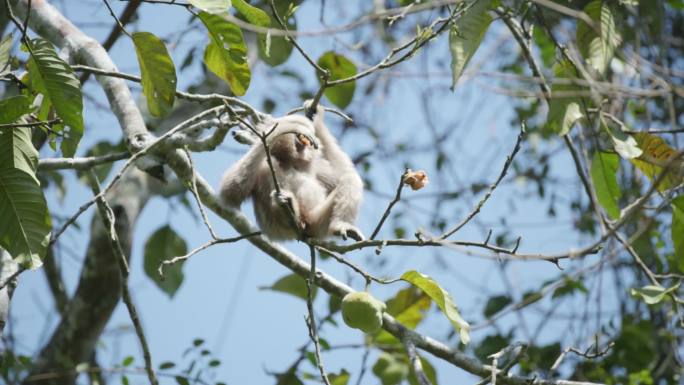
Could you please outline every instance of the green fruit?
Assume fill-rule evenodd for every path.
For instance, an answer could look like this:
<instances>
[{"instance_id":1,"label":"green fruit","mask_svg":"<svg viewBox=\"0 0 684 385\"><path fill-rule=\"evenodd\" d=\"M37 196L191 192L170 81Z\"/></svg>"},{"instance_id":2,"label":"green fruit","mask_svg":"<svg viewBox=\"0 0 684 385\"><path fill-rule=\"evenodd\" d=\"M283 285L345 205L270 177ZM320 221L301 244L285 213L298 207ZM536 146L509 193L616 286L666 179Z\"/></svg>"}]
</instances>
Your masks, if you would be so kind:
<instances>
[{"instance_id":1,"label":"green fruit","mask_svg":"<svg viewBox=\"0 0 684 385\"><path fill-rule=\"evenodd\" d=\"M401 362L389 353L383 353L378 359L372 368L373 373L380 379L383 385L395 385L399 383L408 376L409 370L406 364Z\"/></svg>"},{"instance_id":2,"label":"green fruit","mask_svg":"<svg viewBox=\"0 0 684 385\"><path fill-rule=\"evenodd\" d=\"M342 315L345 322L350 327L359 329L367 333L376 333L382 326L382 316L386 307L385 303L376 299L366 292L353 292L345 296L342 300Z\"/></svg>"}]
</instances>

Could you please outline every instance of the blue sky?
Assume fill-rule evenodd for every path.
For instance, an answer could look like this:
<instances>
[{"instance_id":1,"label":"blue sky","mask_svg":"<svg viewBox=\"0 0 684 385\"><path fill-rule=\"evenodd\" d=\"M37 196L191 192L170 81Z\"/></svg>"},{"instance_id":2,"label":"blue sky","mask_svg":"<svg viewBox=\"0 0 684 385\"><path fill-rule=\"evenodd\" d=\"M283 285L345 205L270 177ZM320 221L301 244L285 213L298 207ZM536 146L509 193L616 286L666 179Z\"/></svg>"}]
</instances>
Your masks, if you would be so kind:
<instances>
[{"instance_id":1,"label":"blue sky","mask_svg":"<svg viewBox=\"0 0 684 385\"><path fill-rule=\"evenodd\" d=\"M261 289L290 272L248 243L217 245L191 258L185 265L185 281L175 297L171 300L143 274L142 252L146 238L159 227L168 223L185 238L190 249L210 239L205 228L174 200L154 199L148 204L136 226L132 255L130 285L149 340L154 362L177 361L194 338L203 338L222 362L215 378L231 384L267 384L276 382L266 371L284 371L297 357L296 349L307 341L305 303L297 298ZM393 77L371 76L360 82L350 109L358 113L362 124L373 126L388 145L408 140L429 147L430 134L420 107L422 95L416 90L425 90L435 121L456 127L456 139L443 144L451 157L453 170L437 179L432 151L424 151L390 160L377 154L370 157L373 188L387 196L367 193L358 223L366 235L371 232L388 203L405 164L415 169L426 169L431 177L431 184L420 192L403 191L408 205L398 205L404 214L398 222L411 234L420 227L429 229L430 213L435 207L429 193L450 191L477 180L493 181L514 143L517 127L510 126L514 99L492 92L499 80L481 76L462 82L454 93L448 91L451 79L440 72L428 78L405 75L438 68L435 62L449 57L444 35L427 51L393 70ZM498 262L469 256L453 250L388 248L378 257L369 249L347 255L373 273L397 276L406 270L416 269L435 278L452 294L464 317L474 324L482 320L481 309L488 296L507 291ZM453 238L483 240L482 226L501 230L502 216L523 239L521 252L554 252L584 245L572 229L572 219L562 203L555 219L546 218L547 207L533 198L518 200L514 211L508 200L537 190L523 179L511 180L510 175L477 217L479 226L468 225ZM22 274L12 305L12 326L20 352L31 353L46 340L58 320L41 270ZM103 366L117 365L127 354L136 356L134 366L142 366L142 359L125 307L119 305L103 336L100 355ZM65 15L101 42L113 25L106 10L98 0L55 2ZM166 36L186 26L188 18L182 7L142 5L139 22L129 27ZM92 208L79 222L82 230L69 229L60 240L72 253L64 252L60 261L69 293L74 291L85 249ZM538 288L543 281L556 277L559 272L551 263L523 262L511 264L507 272L517 300L525 290ZM86 102L86 134L79 150L81 154L91 145L103 139L118 142L121 132L111 113ZM216 187L223 171L246 149L227 138L225 150L195 155L197 170ZM62 203L53 188L47 192L51 211L68 216L90 197L90 191L78 182L74 173L68 171L66 178L69 191ZM489 60L501 58L514 44L496 22L470 67L487 68ZM261 62L253 67L253 83L244 99L259 107L263 96L273 96L272 72ZM363 350L342 349L324 353L325 366L332 372L344 368L357 374ZM138 73L133 44L123 36L109 53L122 72ZM363 343L363 334L346 327L338 317L339 327L326 326L321 335L333 345ZM353 155L376 148L366 131L349 131L340 139L344 149ZM170 51L178 67L189 47L203 47L207 39L200 30L188 34ZM296 12L300 30L318 29L319 2L308 1ZM440 383L461 383L476 380L461 370L427 357L438 369ZM418 330L443 341L450 330L448 320L435 312ZM344 44L329 37L300 40L313 58L332 48L344 52ZM331 260L321 262L320 267L361 291L364 280ZM301 104L298 94L287 95L287 81L280 81L276 97L281 98L276 115ZM480 199L469 196L439 209L453 211L453 225ZM575 173L566 154L551 159L554 174L569 179ZM179 75L179 89L184 89L202 77L198 64ZM367 97L358 92L371 82L390 87L384 98ZM405 286L398 284L382 287L373 284L371 290L377 298L386 299ZM209 218L221 236L232 236L236 232L211 213ZM106 106L106 98L92 79L84 89ZM296 52L282 68L304 69L306 64ZM352 45L373 31L366 28L366 35L342 34L339 39ZM317 84L313 71L301 71L306 77L306 88L313 93ZM328 295L319 295L316 304L318 315L326 315ZM341 121L332 115L326 119L335 134L341 135ZM504 332L518 319L512 314L499 324ZM307 251L292 241L287 246L306 259ZM475 342L496 329L492 328L472 333ZM380 237L392 237L392 221L387 222ZM577 194L577 186L569 183L564 200ZM355 13L339 14L333 24L341 24ZM143 375L130 377L131 384L147 383ZM368 372L364 385L379 382ZM535 144L533 137L523 144L529 151ZM114 9L120 12L125 3L113 1ZM554 337L558 331L550 330L541 336ZM540 320L535 314L526 321L533 324ZM57 156L46 148L40 156ZM302 367L312 374L316 369L306 364ZM105 28L96 27L93 22L105 22ZM539 145L557 147L559 142ZM166 377L161 383L175 383Z\"/></svg>"}]
</instances>

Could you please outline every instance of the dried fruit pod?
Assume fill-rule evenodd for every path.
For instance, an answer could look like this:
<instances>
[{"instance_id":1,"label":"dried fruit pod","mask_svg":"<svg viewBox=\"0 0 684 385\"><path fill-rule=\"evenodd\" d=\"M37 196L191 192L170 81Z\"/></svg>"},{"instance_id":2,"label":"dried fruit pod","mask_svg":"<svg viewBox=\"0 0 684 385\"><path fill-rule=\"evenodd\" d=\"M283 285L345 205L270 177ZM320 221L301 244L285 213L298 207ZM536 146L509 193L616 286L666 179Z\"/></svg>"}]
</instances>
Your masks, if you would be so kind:
<instances>
[{"instance_id":1,"label":"dried fruit pod","mask_svg":"<svg viewBox=\"0 0 684 385\"><path fill-rule=\"evenodd\" d=\"M405 174L403 181L403 183L410 186L414 191L422 188L428 184L429 182L426 172L422 170L413 171L409 169Z\"/></svg>"}]
</instances>

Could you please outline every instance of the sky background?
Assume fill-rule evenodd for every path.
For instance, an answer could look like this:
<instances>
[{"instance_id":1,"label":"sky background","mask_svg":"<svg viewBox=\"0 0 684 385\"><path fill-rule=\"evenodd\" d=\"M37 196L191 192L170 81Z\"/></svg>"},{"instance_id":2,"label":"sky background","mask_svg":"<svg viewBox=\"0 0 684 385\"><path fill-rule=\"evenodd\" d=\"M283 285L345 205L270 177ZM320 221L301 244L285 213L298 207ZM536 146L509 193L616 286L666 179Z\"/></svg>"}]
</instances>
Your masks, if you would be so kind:
<instances>
[{"instance_id":1,"label":"sky background","mask_svg":"<svg viewBox=\"0 0 684 385\"><path fill-rule=\"evenodd\" d=\"M298 356L297 349L309 340L305 323L306 303L295 297L262 289L290 272L247 242L215 246L192 257L184 266L185 281L171 300L143 272L143 246L149 235L167 223L186 239L189 250L210 239L204 226L174 199L154 198L148 203L136 225L131 260L130 286L145 329L155 365L165 361L185 362L179 357L199 337L223 364L216 370L216 379L232 384L270 384L276 381L268 372L284 371ZM428 149L388 159L394 153L377 151L369 158L374 192L367 192L357 224L368 236L395 192L397 180L405 165L427 171L432 183L418 193L404 189L404 201L396 208L404 214L398 220L385 223L380 238L393 238L392 226L404 226L408 237L421 227L428 229L435 206L431 194L454 190L478 180L493 182L514 145L518 127L511 122L515 99L496 92L502 80L489 76L466 77L453 92L449 91L450 74L436 64L449 58L445 34L424 53L380 76L372 75L360 81L350 109L362 120L357 123L374 127L387 147L408 140ZM500 262L466 255L456 250L388 248L378 257L370 248L347 255L372 273L395 277L412 268L433 277L451 293L464 318L475 325L483 320L482 308L489 295L508 293L518 301L524 291L540 288L542 282L558 277L559 270L548 262L514 262L504 275ZM473 223L456 234L453 239L483 241L488 227L497 235L505 226L501 218L523 239L519 252L552 253L580 247L587 243L574 232L567 202L579 190L570 177L576 173L565 153L551 159L552 174L568 180L567 189L558 195L557 218L546 217L548 206L536 199L536 186L521 178L507 178ZM31 354L48 339L58 320L42 270L22 273L13 299L10 324L20 353ZM306 64L295 51L287 63L274 70L259 61L253 67L252 83L244 99L259 108L265 95L279 101L275 116L300 105L299 86L278 77L278 70L306 68ZM141 354L125 307L120 304L102 336L99 353L102 366L116 366L127 355L135 355L134 367L142 366ZM116 143L122 135L98 84L91 79L84 89L93 99L85 103L86 134L79 148L80 155L102 139ZM92 208L78 220L81 230L71 227L61 238L60 261L68 292L73 293L80 271L93 212ZM104 41L113 23L101 1L53 1L69 19L98 41ZM128 27L130 31L148 31L162 37L175 36L188 22L188 14L180 7L143 4L139 10L140 20ZM194 156L199 173L216 187L223 172L247 149L228 138L219 150ZM197 47L195 64L177 76L180 91L202 79L203 75L199 62L207 39L202 29L187 33L170 51L178 69L189 48ZM487 71L488 65L511 54L516 45L497 21L468 68ZM434 121L440 126L459 130L443 147L452 159L450 170L437 179L428 126L420 104L428 103ZM53 187L46 192L51 212L68 217L91 196L89 189L79 182L74 172L66 172L68 195L62 201ZM370 37L374 29L366 27L362 33L348 33L330 37L300 39L302 46L315 58L331 48L353 56L344 46ZM378 148L366 130L347 130L342 137L341 120L330 113L325 119L351 157ZM341 349L324 353L323 360L330 373L344 368L357 375L363 349ZM121 72L139 73L132 43L124 35L109 52ZM339 327L325 326L320 335L333 345L363 343L363 333L346 327L337 316ZM477 382L474 377L427 354L438 371L440 384ZM300 30L319 29L320 1L306 1L296 13ZM443 341L452 329L445 317L434 313L417 330ZM362 291L364 281L334 261L320 261L320 268ZM462 199L439 208L453 213L451 225L458 223L480 198L466 193ZM347 14L331 1L326 16L330 25L345 24L365 2L360 1L349 7ZM495 326L472 332L474 342L497 330L506 331L520 320L512 313ZM372 294L385 300L405 286L400 283L387 286L372 285ZM210 220L220 236L234 236L235 230L211 213ZM560 141L540 143L533 135L524 142L524 151L533 151L536 146L562 147ZM389 90L381 96L365 97L360 91L373 82ZM318 84L312 70L304 70L305 88L314 93ZM319 294L316 303L317 315L326 316L328 296ZM541 335L540 342L561 332L552 322ZM290 241L286 246L307 260L307 249ZM565 266L571 269L595 262L595 256ZM563 303L569 309L583 305L583 300L571 299ZM132 384L146 384L146 376L128 376ZM532 315L525 320L532 330L542 315ZM379 383L369 371L363 384ZM111 1L118 15L126 3ZM45 147L40 157L59 156ZM313 374L315 368L305 363L302 368ZM428 78L411 75L434 71ZM176 383L172 378L161 378L163 384ZM251 215L251 205L243 205L244 211ZM138 84L129 85L139 95ZM604 282L609 298L610 286Z\"/></svg>"}]
</instances>

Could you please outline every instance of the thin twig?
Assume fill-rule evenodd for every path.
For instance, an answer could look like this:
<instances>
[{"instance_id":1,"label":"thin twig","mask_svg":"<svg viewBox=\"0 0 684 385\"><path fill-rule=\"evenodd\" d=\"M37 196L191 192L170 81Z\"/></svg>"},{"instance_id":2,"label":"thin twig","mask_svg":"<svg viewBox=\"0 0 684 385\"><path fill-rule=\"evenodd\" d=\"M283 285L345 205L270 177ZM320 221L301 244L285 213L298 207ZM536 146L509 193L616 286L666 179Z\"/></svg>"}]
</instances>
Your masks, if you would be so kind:
<instances>
[{"instance_id":1,"label":"thin twig","mask_svg":"<svg viewBox=\"0 0 684 385\"><path fill-rule=\"evenodd\" d=\"M115 217L113 211L102 194L97 177L94 171L90 170L88 174L88 179L92 192L97 198L97 204L100 216L104 226L109 235L113 253L117 258L122 286L122 298L126 306L141 346L147 374L151 385L158 385L159 383L154 371L149 347L143 329L130 293L128 282L129 271L127 258L119 240L115 227Z\"/></svg>"},{"instance_id":2,"label":"thin twig","mask_svg":"<svg viewBox=\"0 0 684 385\"><path fill-rule=\"evenodd\" d=\"M416 349L414 342L408 337L403 338L402 341L404 345L409 358L410 363L414 374L418 381L419 385L431 385L430 381L427 377L423 369L421 361Z\"/></svg>"},{"instance_id":3,"label":"thin twig","mask_svg":"<svg viewBox=\"0 0 684 385\"><path fill-rule=\"evenodd\" d=\"M190 190L192 194L195 199L203 221L209 232L213 240L217 240L218 237L211 224L206 213L202 202L197 191L196 178L196 172L192 158L192 157L186 145L183 149L188 159L192 175L190 182Z\"/></svg>"},{"instance_id":4,"label":"thin twig","mask_svg":"<svg viewBox=\"0 0 684 385\"><path fill-rule=\"evenodd\" d=\"M161 277L165 276L163 270L165 266L170 265L186 260L197 253L217 244L228 243L232 243L248 238L261 235L261 231L258 231L239 236L228 238L215 238L200 246L194 249L186 254L181 256L177 256L167 260L162 261L158 268L158 272Z\"/></svg>"},{"instance_id":5,"label":"thin twig","mask_svg":"<svg viewBox=\"0 0 684 385\"><path fill-rule=\"evenodd\" d=\"M512 152L508 155L503 167L497 179L490 187L485 195L478 203L472 211L467 215L465 219L438 238L443 240L446 239L462 228L464 226L477 215L483 206L491 196L493 192L507 173L510 166L514 158L520 149L526 130L524 121L521 125L521 129Z\"/></svg>"},{"instance_id":6,"label":"thin twig","mask_svg":"<svg viewBox=\"0 0 684 385\"><path fill-rule=\"evenodd\" d=\"M365 271L361 268L352 262L343 257L339 254L324 247L318 245L314 245L318 250L328 254L336 260L341 263L348 266L353 270L362 275L367 282L373 281L382 284L390 284L402 280L398 278L394 279L384 279L378 278Z\"/></svg>"},{"instance_id":7,"label":"thin twig","mask_svg":"<svg viewBox=\"0 0 684 385\"><path fill-rule=\"evenodd\" d=\"M404 185L404 180L409 170L407 168L400 177L400 179L396 191L394 199L391 201L383 214L379 222L372 233L369 239L374 240L381 228L385 221L389 215L391 210L396 203L401 199L401 193L405 184Z\"/></svg>"},{"instance_id":8,"label":"thin twig","mask_svg":"<svg viewBox=\"0 0 684 385\"><path fill-rule=\"evenodd\" d=\"M110 5L108 1L109 0L103 0L104 3L109 11L109 12L112 17L116 22L120 30L125 34L132 39L133 39L132 35L127 31L122 23L116 15Z\"/></svg>"},{"instance_id":9,"label":"thin twig","mask_svg":"<svg viewBox=\"0 0 684 385\"><path fill-rule=\"evenodd\" d=\"M127 152L121 152L100 156L77 158L50 158L40 159L38 165L38 171L44 171L66 169L85 170L101 164L109 163L124 159L131 155Z\"/></svg>"},{"instance_id":10,"label":"thin twig","mask_svg":"<svg viewBox=\"0 0 684 385\"><path fill-rule=\"evenodd\" d=\"M308 279L306 280L307 288L307 305L308 313L307 324L309 332L309 335L315 346L315 354L317 366L323 381L327 385L331 385L324 367L323 361L321 355L320 343L317 330L313 305L313 292L315 287L316 273L316 253L314 245L309 245L310 257L310 273Z\"/></svg>"}]
</instances>

